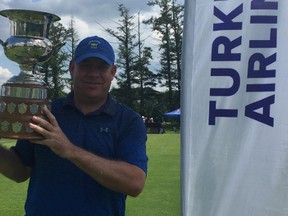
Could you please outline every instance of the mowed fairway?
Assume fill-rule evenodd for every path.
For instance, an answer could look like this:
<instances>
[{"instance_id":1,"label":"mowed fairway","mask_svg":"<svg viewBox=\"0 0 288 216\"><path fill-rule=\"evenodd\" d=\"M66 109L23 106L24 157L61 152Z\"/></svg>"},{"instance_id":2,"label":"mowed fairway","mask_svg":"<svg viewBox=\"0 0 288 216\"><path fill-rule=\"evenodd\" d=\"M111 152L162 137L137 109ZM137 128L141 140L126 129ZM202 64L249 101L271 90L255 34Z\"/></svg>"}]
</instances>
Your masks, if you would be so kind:
<instances>
[{"instance_id":1,"label":"mowed fairway","mask_svg":"<svg viewBox=\"0 0 288 216\"><path fill-rule=\"evenodd\" d=\"M127 201L126 216L176 216L180 215L180 134L174 133L168 133L164 134L148 134L147 148L147 152L149 159L147 181L144 189L140 196L136 198L128 197ZM24 216L24 206L28 182L18 184L11 181L0 175L0 216ZM10 146L15 143L11 142L7 144Z\"/></svg>"},{"instance_id":2,"label":"mowed fairway","mask_svg":"<svg viewBox=\"0 0 288 216\"><path fill-rule=\"evenodd\" d=\"M16 183L6 178L0 174L0 215L3 216L24 216L24 205L26 197L26 194L28 183L27 181L23 183ZM15 144L15 140L9 140L1 139L1 144L4 146L9 147Z\"/></svg>"},{"instance_id":3,"label":"mowed fairway","mask_svg":"<svg viewBox=\"0 0 288 216\"><path fill-rule=\"evenodd\" d=\"M126 215L129 216L180 216L180 135L174 133L168 134L148 134L147 151L149 159L148 168L148 174L145 188L139 197L135 198L128 197Z\"/></svg>"}]
</instances>

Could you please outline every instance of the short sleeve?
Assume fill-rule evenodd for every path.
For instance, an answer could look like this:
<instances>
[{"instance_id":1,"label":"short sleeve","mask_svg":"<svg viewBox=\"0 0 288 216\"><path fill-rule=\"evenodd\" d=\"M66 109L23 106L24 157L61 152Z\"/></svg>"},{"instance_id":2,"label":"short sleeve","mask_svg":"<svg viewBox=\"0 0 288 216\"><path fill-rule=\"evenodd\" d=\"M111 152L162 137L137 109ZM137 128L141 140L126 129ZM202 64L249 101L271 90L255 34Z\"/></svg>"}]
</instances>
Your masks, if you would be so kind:
<instances>
[{"instance_id":1,"label":"short sleeve","mask_svg":"<svg viewBox=\"0 0 288 216\"><path fill-rule=\"evenodd\" d=\"M24 165L32 167L34 166L34 144L26 140L18 140L15 146L11 147L11 149L17 153L24 164Z\"/></svg>"},{"instance_id":2,"label":"short sleeve","mask_svg":"<svg viewBox=\"0 0 288 216\"><path fill-rule=\"evenodd\" d=\"M132 114L129 118L126 118L125 122L125 126L122 126L122 132L120 137L119 138L117 146L118 157L120 157L120 159L130 163L142 169L146 174L147 172L147 167L148 157L146 151L146 145L147 137L145 124L143 122L142 118L136 114Z\"/></svg>"}]
</instances>

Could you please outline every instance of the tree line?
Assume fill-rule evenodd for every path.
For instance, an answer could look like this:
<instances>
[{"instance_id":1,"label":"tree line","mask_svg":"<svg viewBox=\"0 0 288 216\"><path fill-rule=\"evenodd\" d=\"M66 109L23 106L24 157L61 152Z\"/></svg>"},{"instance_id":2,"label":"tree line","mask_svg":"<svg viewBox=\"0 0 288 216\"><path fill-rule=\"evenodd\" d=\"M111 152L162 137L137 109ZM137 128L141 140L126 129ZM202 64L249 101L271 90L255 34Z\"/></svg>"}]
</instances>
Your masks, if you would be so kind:
<instances>
[{"instance_id":1,"label":"tree line","mask_svg":"<svg viewBox=\"0 0 288 216\"><path fill-rule=\"evenodd\" d=\"M104 28L106 32L117 40L118 46L116 50L117 56L116 63L118 67L118 71L115 78L118 84L111 89L111 94L120 101L128 105L141 115L149 117L153 117L155 121L161 121L164 113L180 107L181 77L181 53L184 13L184 5L176 3L176 0L152 0L148 2L148 6L153 7L158 7L160 12L157 17L151 17L144 21L140 22L140 13L131 16L129 9L122 4L118 4L119 18L116 29ZM69 27L65 28L62 24L56 23L51 27L49 40L54 44L60 44L64 41L66 42L65 46L56 51L50 60L39 66L38 70L50 89L50 97L53 99L65 96L73 87L70 78L68 66L74 52L76 46L79 41L77 31L74 26L74 20L72 16ZM160 69L156 71L151 69L151 62L153 59L153 49L146 44L146 38L142 38L141 24L148 25L151 30L156 33L160 41L158 49Z\"/></svg>"}]
</instances>

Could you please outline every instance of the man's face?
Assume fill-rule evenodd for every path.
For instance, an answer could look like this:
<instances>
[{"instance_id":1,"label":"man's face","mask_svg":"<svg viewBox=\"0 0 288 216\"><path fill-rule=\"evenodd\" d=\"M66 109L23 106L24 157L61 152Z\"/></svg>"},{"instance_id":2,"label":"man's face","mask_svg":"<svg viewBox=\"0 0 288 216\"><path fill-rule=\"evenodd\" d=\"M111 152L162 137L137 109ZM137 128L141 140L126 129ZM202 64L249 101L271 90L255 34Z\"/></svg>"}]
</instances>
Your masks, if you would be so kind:
<instances>
[{"instance_id":1,"label":"man's face","mask_svg":"<svg viewBox=\"0 0 288 216\"><path fill-rule=\"evenodd\" d=\"M93 98L94 99L106 97L111 85L111 83L114 78L116 71L116 65L110 66L100 58L92 57L81 61L78 65L74 63L70 67L70 71L74 85L74 90L76 95L83 97Z\"/></svg>"}]
</instances>

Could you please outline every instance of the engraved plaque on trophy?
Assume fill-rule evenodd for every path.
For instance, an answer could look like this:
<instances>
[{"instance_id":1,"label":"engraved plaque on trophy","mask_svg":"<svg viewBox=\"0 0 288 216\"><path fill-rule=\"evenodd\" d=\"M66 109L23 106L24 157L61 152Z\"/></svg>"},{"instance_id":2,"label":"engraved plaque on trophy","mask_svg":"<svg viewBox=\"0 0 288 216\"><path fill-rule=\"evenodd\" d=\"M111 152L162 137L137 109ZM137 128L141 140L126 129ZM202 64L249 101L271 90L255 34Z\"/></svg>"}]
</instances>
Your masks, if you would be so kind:
<instances>
[{"instance_id":1,"label":"engraved plaque on trophy","mask_svg":"<svg viewBox=\"0 0 288 216\"><path fill-rule=\"evenodd\" d=\"M33 115L42 116L41 110L45 106L50 107L49 91L48 87L43 80L37 77L35 70L35 65L47 61L51 56L55 49L59 49L59 45L53 46L48 38L49 34L49 30L52 23L61 19L56 15L44 12L27 10L12 10L4 10L0 11L0 15L7 17L10 21L11 35L4 43L1 39L0 42L4 49L5 54L7 58L15 62L19 65L21 71L18 75L14 76L1 86L0 97L0 137L15 139L39 139L43 138L29 127L29 123Z\"/></svg>"}]
</instances>

